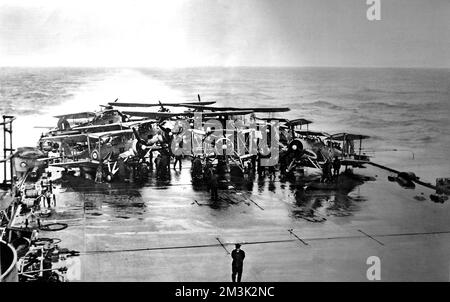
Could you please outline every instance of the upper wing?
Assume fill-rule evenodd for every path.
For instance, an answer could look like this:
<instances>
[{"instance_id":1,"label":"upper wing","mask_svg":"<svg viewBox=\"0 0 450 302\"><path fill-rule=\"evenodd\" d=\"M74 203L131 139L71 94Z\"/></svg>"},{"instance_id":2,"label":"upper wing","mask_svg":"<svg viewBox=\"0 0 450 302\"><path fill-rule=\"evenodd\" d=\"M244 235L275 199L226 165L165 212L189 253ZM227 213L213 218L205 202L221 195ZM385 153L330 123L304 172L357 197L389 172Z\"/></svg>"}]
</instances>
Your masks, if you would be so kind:
<instances>
[{"instance_id":1,"label":"upper wing","mask_svg":"<svg viewBox=\"0 0 450 302\"><path fill-rule=\"evenodd\" d=\"M239 115L245 115L250 114L254 112L253 110L229 110L227 111L206 112L196 112L195 114L199 114L206 117L213 117L217 116L218 117L222 116ZM194 116L194 113L190 113L192 117L193 116Z\"/></svg>"},{"instance_id":2,"label":"upper wing","mask_svg":"<svg viewBox=\"0 0 450 302\"><path fill-rule=\"evenodd\" d=\"M171 107L188 107L194 104L201 105L210 105L216 103L215 101L202 101L200 102L192 102L172 103L134 103L114 102L108 103L109 105L119 107L158 107L162 106Z\"/></svg>"},{"instance_id":3,"label":"upper wing","mask_svg":"<svg viewBox=\"0 0 450 302\"><path fill-rule=\"evenodd\" d=\"M290 111L290 108L286 107L233 107L228 107L208 106L200 105L197 103L195 103L191 105L185 105L185 107L196 109L204 110L219 111L235 111L246 110L250 110L254 112L266 113L277 112L285 112Z\"/></svg>"},{"instance_id":4,"label":"upper wing","mask_svg":"<svg viewBox=\"0 0 450 302\"><path fill-rule=\"evenodd\" d=\"M365 135L358 134L344 133L338 133L330 136L331 139L334 140L338 141L351 140L360 140L370 138L369 136Z\"/></svg>"},{"instance_id":5,"label":"upper wing","mask_svg":"<svg viewBox=\"0 0 450 302\"><path fill-rule=\"evenodd\" d=\"M95 112L77 112L79 113L66 114L54 116L54 117L59 118L66 117L64 118L73 119L86 118L95 117L96 116Z\"/></svg>"}]
</instances>

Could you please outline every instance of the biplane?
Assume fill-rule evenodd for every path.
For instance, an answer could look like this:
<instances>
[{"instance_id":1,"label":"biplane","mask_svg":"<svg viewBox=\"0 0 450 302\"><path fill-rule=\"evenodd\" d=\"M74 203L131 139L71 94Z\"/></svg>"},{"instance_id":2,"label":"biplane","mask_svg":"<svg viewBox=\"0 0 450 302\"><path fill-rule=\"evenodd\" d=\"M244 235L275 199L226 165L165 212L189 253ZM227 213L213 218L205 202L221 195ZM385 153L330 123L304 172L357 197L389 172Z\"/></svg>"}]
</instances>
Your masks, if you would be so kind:
<instances>
[{"instance_id":1,"label":"biplane","mask_svg":"<svg viewBox=\"0 0 450 302\"><path fill-rule=\"evenodd\" d=\"M256 149L258 137L261 137L261 131L257 129L241 123L234 128L221 128L222 125L212 124L208 122L204 122L201 129L190 129L185 135L189 136L187 140L190 145L191 157L202 160L203 171L209 166L215 168L218 174L222 176L229 170L231 176L240 177L249 172L250 167L248 163L257 154ZM201 169L193 169L192 177L194 181L202 179ZM195 170L200 172L195 174Z\"/></svg>"},{"instance_id":2,"label":"biplane","mask_svg":"<svg viewBox=\"0 0 450 302\"><path fill-rule=\"evenodd\" d=\"M152 121L143 121L142 116L138 114L129 114L113 108L115 106L134 107L137 103L119 103L117 98L114 102L111 102L107 105L100 105L101 111L90 111L66 114L53 116L58 119L57 126L41 136L50 136L76 134L87 133L111 131L121 130L129 128L135 124L139 124ZM160 102L151 104L149 103L138 103L142 107L161 107L154 115L148 116L155 122L160 122L171 117L170 110L165 106L182 107L194 104L210 105L216 103L211 101L207 102L201 101L199 96L199 102L165 103ZM38 127L41 128L50 128L48 127Z\"/></svg>"},{"instance_id":3,"label":"biplane","mask_svg":"<svg viewBox=\"0 0 450 302\"><path fill-rule=\"evenodd\" d=\"M322 174L322 166L327 161L332 161L336 156L341 158L342 152L333 146L329 141L331 135L325 132L309 130L309 126L313 121L301 118L291 120L283 118L274 118L280 122L280 170L283 176L293 176L298 171L302 177L309 179L319 178ZM263 120L269 121L273 118L263 118Z\"/></svg>"},{"instance_id":4,"label":"biplane","mask_svg":"<svg viewBox=\"0 0 450 302\"><path fill-rule=\"evenodd\" d=\"M147 154L159 150L164 147L165 140L163 135L154 132L154 128L147 128L143 131L133 127L124 129L111 131L88 133L41 137L40 141L41 145L48 145L54 148L50 153L54 155L47 158L48 166L53 167L63 168L67 170L78 168L83 176L91 178L96 178L99 182L102 178L111 181L115 177L117 172L127 173L119 170L128 167L139 168L140 174L145 174L150 163L147 158ZM143 139L144 136L152 139Z\"/></svg>"},{"instance_id":5,"label":"biplane","mask_svg":"<svg viewBox=\"0 0 450 302\"><path fill-rule=\"evenodd\" d=\"M329 137L330 144L341 152L341 163L345 166L349 166L361 168L370 161L369 156L364 153L362 147L362 141L371 137L366 135L347 133L337 133ZM355 141L359 143L359 147L355 150Z\"/></svg>"},{"instance_id":6,"label":"biplane","mask_svg":"<svg viewBox=\"0 0 450 302\"><path fill-rule=\"evenodd\" d=\"M312 178L320 177L322 173L320 162L323 159L321 149L323 144L321 142L321 133L314 133L308 130L312 121L302 118L290 120L284 119L279 121L283 122L280 127L280 141L281 145L280 156L280 170L282 175L289 176L294 176L296 172L299 172L303 177ZM303 126L306 126L307 131L303 130Z\"/></svg>"},{"instance_id":7,"label":"biplane","mask_svg":"<svg viewBox=\"0 0 450 302\"><path fill-rule=\"evenodd\" d=\"M45 137L50 136L65 135L87 133L111 131L121 130L125 128L128 128L137 122L139 123L142 121L132 121L130 117L115 109L108 108L108 109L95 112L89 112L91 111L54 116L58 119L57 126L41 136Z\"/></svg>"}]
</instances>

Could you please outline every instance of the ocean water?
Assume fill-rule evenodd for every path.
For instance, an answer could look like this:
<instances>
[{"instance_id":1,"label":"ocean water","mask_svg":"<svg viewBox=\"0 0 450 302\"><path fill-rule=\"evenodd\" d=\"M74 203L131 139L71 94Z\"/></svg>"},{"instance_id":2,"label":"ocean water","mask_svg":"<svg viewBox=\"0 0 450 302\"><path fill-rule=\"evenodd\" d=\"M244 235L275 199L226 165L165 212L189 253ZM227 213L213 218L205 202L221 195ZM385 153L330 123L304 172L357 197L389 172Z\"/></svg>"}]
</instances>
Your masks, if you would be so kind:
<instances>
[{"instance_id":1,"label":"ocean water","mask_svg":"<svg viewBox=\"0 0 450 302\"><path fill-rule=\"evenodd\" d=\"M203 100L217 101L217 105L238 106L287 106L292 110L281 115L288 118L302 117L312 120L311 129L330 133L349 132L370 135L370 139L362 143L366 153L373 156L373 161L404 171L413 171L423 179L434 183L437 177L450 177L450 69L336 68L199 68L165 69L101 68L0 68L0 110L2 114L9 114L17 116L14 126L14 147L35 145L43 129L34 126L55 126L57 121L52 115L89 110L97 110L99 105L118 99L124 102L155 102L159 100L167 102L194 101L199 93Z\"/></svg>"}]
</instances>

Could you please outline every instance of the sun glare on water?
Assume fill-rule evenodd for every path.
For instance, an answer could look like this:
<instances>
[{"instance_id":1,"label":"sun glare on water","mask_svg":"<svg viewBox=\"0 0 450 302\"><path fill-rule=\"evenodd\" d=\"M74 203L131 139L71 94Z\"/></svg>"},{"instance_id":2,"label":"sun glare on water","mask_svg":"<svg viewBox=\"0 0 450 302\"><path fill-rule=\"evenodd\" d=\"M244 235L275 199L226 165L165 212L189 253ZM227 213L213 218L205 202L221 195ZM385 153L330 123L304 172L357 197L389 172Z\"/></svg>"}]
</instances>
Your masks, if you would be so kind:
<instances>
[{"instance_id":1,"label":"sun glare on water","mask_svg":"<svg viewBox=\"0 0 450 302\"><path fill-rule=\"evenodd\" d=\"M57 119L53 117L57 115L88 111L95 111L100 109L99 105L104 105L118 98L120 102L132 102L155 103L160 100L166 102L173 102L186 101L182 93L171 88L159 81L143 74L136 70L124 69L115 72L103 79L98 81L93 81L77 89L73 97L62 104L44 109L46 113L18 117L14 124L14 146L35 146L42 132L46 132L46 129L35 127L56 127Z\"/></svg>"}]
</instances>

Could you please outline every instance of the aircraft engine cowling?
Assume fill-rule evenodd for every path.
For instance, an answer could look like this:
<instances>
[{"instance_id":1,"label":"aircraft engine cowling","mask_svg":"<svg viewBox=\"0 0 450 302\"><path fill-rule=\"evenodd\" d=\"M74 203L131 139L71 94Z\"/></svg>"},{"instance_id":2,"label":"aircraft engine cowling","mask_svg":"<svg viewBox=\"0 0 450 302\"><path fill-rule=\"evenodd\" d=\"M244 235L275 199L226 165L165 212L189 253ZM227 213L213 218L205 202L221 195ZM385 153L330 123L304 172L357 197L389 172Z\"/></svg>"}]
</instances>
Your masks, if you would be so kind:
<instances>
[{"instance_id":1,"label":"aircraft engine cowling","mask_svg":"<svg viewBox=\"0 0 450 302\"><path fill-rule=\"evenodd\" d=\"M292 154L296 157L300 157L302 154L302 150L303 152L304 147L301 141L296 139L290 142L288 148L288 152Z\"/></svg>"},{"instance_id":2,"label":"aircraft engine cowling","mask_svg":"<svg viewBox=\"0 0 450 302\"><path fill-rule=\"evenodd\" d=\"M136 155L141 158L145 156L147 152L147 146L143 144L140 140L136 139L134 139L132 145L132 149L135 155Z\"/></svg>"},{"instance_id":3,"label":"aircraft engine cowling","mask_svg":"<svg viewBox=\"0 0 450 302\"><path fill-rule=\"evenodd\" d=\"M308 145L298 139L294 139L296 140L291 141L288 147L288 152L297 160L299 160L307 158L313 159L317 159L317 155L312 149L308 148L307 149Z\"/></svg>"}]
</instances>

